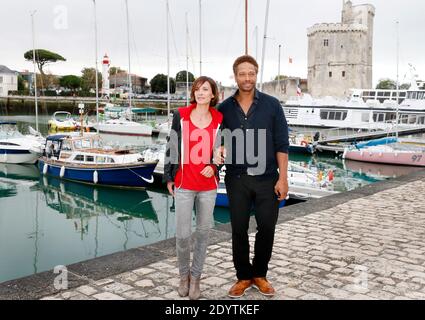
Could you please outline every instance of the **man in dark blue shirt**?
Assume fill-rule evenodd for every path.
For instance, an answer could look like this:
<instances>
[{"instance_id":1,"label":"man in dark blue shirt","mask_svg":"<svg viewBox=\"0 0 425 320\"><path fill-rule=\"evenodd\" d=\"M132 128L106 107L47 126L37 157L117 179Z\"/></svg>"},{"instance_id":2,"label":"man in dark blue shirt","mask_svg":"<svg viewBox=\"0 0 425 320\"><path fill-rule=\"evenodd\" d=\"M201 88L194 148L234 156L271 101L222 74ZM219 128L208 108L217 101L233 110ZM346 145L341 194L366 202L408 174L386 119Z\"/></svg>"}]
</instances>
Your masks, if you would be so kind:
<instances>
[{"instance_id":1,"label":"man in dark blue shirt","mask_svg":"<svg viewBox=\"0 0 425 320\"><path fill-rule=\"evenodd\" d=\"M233 96L227 99L219 106L219 111L224 115L223 124L224 147L216 159L217 163L226 164L226 174L225 181L231 216L233 260L238 280L229 291L229 296L234 298L243 296L246 290L252 286L256 287L262 295L273 296L276 292L266 278L268 267L272 252L276 222L278 217L279 203L287 197L288 189L287 175L288 157L288 129L282 108L278 100L266 94L260 92L255 89L258 71L258 65L253 57L246 55L236 59L233 66L234 75L239 88ZM254 204L257 231L252 264L248 257L250 252L248 234L250 211Z\"/></svg>"}]
</instances>

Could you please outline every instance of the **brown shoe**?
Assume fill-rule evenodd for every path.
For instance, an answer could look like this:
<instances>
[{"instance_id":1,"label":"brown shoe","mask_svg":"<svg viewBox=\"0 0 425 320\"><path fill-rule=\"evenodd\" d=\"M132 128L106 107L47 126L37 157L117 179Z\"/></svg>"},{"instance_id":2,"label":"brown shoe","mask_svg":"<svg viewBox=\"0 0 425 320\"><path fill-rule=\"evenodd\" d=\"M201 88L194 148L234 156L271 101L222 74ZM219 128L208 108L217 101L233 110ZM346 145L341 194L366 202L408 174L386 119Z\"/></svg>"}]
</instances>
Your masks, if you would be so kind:
<instances>
[{"instance_id":1,"label":"brown shoe","mask_svg":"<svg viewBox=\"0 0 425 320\"><path fill-rule=\"evenodd\" d=\"M259 292L265 296L273 296L275 293L275 291L271 284L269 283L265 277L259 277L255 278L255 276L252 280L253 284L253 288L254 287L259 290Z\"/></svg>"},{"instance_id":2,"label":"brown shoe","mask_svg":"<svg viewBox=\"0 0 425 320\"><path fill-rule=\"evenodd\" d=\"M238 280L231 288L228 293L228 296L232 298L237 298L242 297L245 293L246 290L250 288L252 284L252 280Z\"/></svg>"}]
</instances>

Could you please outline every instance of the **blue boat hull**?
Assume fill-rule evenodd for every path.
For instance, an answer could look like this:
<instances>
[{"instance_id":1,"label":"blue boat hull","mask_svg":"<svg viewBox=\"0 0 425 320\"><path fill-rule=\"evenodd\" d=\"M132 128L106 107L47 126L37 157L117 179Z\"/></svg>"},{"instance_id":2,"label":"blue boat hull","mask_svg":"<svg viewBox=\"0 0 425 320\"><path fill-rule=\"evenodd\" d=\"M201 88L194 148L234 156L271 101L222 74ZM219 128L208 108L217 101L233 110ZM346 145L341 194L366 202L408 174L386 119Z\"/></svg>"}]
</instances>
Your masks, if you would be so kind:
<instances>
[{"instance_id":1,"label":"blue boat hull","mask_svg":"<svg viewBox=\"0 0 425 320\"><path fill-rule=\"evenodd\" d=\"M123 167L111 168L87 168L65 167L64 173L63 177L60 177L61 165L53 164L48 163L46 175L79 182L93 184L118 187L135 187L142 188L153 182L153 177L152 175L156 165L156 163L146 163L138 165L132 165ZM43 172L45 161L41 158L37 164L41 174L43 174ZM95 171L97 171L97 183L94 182Z\"/></svg>"}]
</instances>

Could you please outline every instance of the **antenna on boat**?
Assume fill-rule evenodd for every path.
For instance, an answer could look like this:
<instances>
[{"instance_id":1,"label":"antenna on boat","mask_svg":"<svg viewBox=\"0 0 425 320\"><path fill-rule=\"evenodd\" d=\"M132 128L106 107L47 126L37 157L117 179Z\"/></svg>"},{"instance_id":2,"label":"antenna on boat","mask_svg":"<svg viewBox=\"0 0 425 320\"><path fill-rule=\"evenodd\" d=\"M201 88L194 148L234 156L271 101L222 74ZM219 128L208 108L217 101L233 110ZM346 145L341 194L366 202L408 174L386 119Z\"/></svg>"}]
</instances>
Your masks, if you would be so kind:
<instances>
[{"instance_id":1,"label":"antenna on boat","mask_svg":"<svg viewBox=\"0 0 425 320\"><path fill-rule=\"evenodd\" d=\"M96 0L93 0L94 16L94 23L95 43L95 82L96 82L95 86L96 94L96 124L97 122L96 128L98 134L99 132L99 100L98 95L99 91L98 84L98 53L97 44L98 46L97 39L97 21L96 4Z\"/></svg>"},{"instance_id":2,"label":"antenna on boat","mask_svg":"<svg viewBox=\"0 0 425 320\"><path fill-rule=\"evenodd\" d=\"M132 121L132 110L131 112L132 105L131 107L132 99L132 89L131 70L131 65L130 46L130 32L129 17L128 4L128 0L125 0L126 9L127 29L127 36L128 56L128 74L129 92L128 96L129 102L129 115L130 119L128 120Z\"/></svg>"},{"instance_id":3,"label":"antenna on boat","mask_svg":"<svg viewBox=\"0 0 425 320\"><path fill-rule=\"evenodd\" d=\"M245 54L248 55L248 0L245 0Z\"/></svg>"},{"instance_id":4,"label":"antenna on boat","mask_svg":"<svg viewBox=\"0 0 425 320\"><path fill-rule=\"evenodd\" d=\"M398 132L399 112L399 21L396 21L396 25L397 45L397 69L396 88L396 95L397 99L396 108L396 138L398 138Z\"/></svg>"},{"instance_id":5,"label":"antenna on boat","mask_svg":"<svg viewBox=\"0 0 425 320\"><path fill-rule=\"evenodd\" d=\"M199 41L200 59L200 72L199 76L202 76L202 3L201 5L202 0L199 0Z\"/></svg>"},{"instance_id":6,"label":"antenna on boat","mask_svg":"<svg viewBox=\"0 0 425 320\"><path fill-rule=\"evenodd\" d=\"M170 127L170 75L169 77L170 71L170 59L169 38L169 1L167 0L166 3L166 37L167 45L166 43L167 53L167 122L168 130Z\"/></svg>"},{"instance_id":7,"label":"antenna on boat","mask_svg":"<svg viewBox=\"0 0 425 320\"><path fill-rule=\"evenodd\" d=\"M186 29L186 105L189 105L189 70L188 72L189 66L189 37L188 18L188 14L187 11L185 15Z\"/></svg>"},{"instance_id":8,"label":"antenna on boat","mask_svg":"<svg viewBox=\"0 0 425 320\"><path fill-rule=\"evenodd\" d=\"M39 132L38 117L38 106L37 87L36 69L35 54L35 41L34 22L34 16L37 10L33 10L31 14L32 35L33 49L33 59L34 79L34 93L35 107L36 127L36 131Z\"/></svg>"},{"instance_id":9,"label":"antenna on boat","mask_svg":"<svg viewBox=\"0 0 425 320\"><path fill-rule=\"evenodd\" d=\"M263 40L262 57L261 67L260 80L260 91L262 91L263 85L263 78L264 66L265 52L266 46L267 30L268 20L269 8L270 0L267 0L266 11L265 19L264 36Z\"/></svg>"}]
</instances>

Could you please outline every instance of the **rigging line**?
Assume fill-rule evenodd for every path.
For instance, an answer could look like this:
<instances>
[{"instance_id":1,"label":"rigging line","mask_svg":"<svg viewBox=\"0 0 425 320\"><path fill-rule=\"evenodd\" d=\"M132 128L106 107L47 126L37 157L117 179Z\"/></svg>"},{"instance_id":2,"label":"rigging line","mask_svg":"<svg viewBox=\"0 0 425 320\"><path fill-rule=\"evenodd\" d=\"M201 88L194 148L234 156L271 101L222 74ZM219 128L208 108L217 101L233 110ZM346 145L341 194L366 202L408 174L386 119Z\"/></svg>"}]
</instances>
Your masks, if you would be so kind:
<instances>
[{"instance_id":1,"label":"rigging line","mask_svg":"<svg viewBox=\"0 0 425 320\"><path fill-rule=\"evenodd\" d=\"M168 13L170 23L172 39L173 41L173 45L176 53L176 57L180 57L177 47L175 38L174 27L173 21L170 10L168 10L167 15ZM176 58L175 60L177 60Z\"/></svg>"},{"instance_id":2,"label":"rigging line","mask_svg":"<svg viewBox=\"0 0 425 320\"><path fill-rule=\"evenodd\" d=\"M188 35L189 49L190 55L189 53L190 58L189 58L192 62L192 70L195 71L195 59L193 54L192 43L191 37L190 35L189 20L188 22L188 28L189 32ZM194 74L194 72L191 73Z\"/></svg>"},{"instance_id":3,"label":"rigging line","mask_svg":"<svg viewBox=\"0 0 425 320\"><path fill-rule=\"evenodd\" d=\"M240 13L240 11L242 4L243 0L240 0L239 4L236 11L234 15L233 23L231 29L231 33L230 31L229 37L225 46L225 55L227 56L229 52L229 48L233 37L234 29L235 31L236 22L239 21L238 17L239 17L238 13Z\"/></svg>"}]
</instances>

